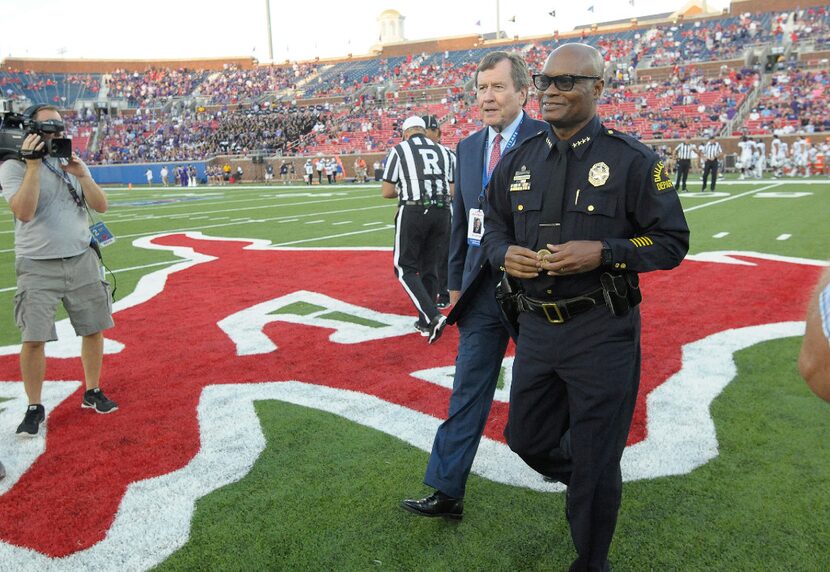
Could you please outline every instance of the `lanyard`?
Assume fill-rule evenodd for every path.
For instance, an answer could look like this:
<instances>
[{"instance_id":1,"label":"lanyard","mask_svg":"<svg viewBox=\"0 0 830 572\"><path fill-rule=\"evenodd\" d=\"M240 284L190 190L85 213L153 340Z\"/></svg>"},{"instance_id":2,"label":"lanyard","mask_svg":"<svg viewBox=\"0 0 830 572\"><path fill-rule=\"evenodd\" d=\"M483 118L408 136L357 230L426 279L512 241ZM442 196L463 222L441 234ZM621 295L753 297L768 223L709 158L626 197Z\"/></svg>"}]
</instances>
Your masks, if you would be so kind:
<instances>
[{"instance_id":1,"label":"lanyard","mask_svg":"<svg viewBox=\"0 0 830 572\"><path fill-rule=\"evenodd\" d=\"M79 208L83 209L85 205L82 197L77 192L66 173L54 167L51 163L44 159L43 163L48 169L62 180L66 184L71 195L74 201Z\"/></svg>"},{"instance_id":2,"label":"lanyard","mask_svg":"<svg viewBox=\"0 0 830 572\"><path fill-rule=\"evenodd\" d=\"M489 164L489 159L487 151L487 146L485 143L484 150L484 154L482 178L482 189L479 198L479 204L482 204L485 196L485 190L489 183L490 178L492 174L487 172ZM502 155L515 145L519 130L520 130L524 119L524 113L522 113L522 118L505 146L504 151L499 155Z\"/></svg>"}]
</instances>

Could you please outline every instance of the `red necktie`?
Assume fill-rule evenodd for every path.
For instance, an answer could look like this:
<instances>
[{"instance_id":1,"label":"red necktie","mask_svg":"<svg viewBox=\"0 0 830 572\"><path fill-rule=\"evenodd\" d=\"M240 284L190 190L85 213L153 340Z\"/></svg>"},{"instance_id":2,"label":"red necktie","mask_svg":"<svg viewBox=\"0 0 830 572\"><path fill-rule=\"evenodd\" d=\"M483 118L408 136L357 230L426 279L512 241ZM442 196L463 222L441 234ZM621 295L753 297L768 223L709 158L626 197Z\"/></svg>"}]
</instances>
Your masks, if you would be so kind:
<instances>
[{"instance_id":1,"label":"red necktie","mask_svg":"<svg viewBox=\"0 0 830 572\"><path fill-rule=\"evenodd\" d=\"M490 156L488 166L488 177L491 175L496 166L500 159L501 155L500 143L502 139L501 133L497 133L493 141L493 145Z\"/></svg>"}]
</instances>

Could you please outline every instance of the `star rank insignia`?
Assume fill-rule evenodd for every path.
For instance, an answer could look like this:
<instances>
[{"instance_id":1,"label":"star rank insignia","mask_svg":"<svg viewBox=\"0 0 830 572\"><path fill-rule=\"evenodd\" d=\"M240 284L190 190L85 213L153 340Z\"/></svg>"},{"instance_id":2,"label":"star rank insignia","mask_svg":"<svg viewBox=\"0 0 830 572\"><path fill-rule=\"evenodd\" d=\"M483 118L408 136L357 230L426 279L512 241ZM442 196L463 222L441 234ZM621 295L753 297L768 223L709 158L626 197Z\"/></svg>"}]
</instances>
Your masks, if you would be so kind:
<instances>
[{"instance_id":1,"label":"star rank insignia","mask_svg":"<svg viewBox=\"0 0 830 572\"><path fill-rule=\"evenodd\" d=\"M603 162L598 162L591 167L588 176L589 183L595 187L598 187L604 185L610 176L610 170L607 164Z\"/></svg>"},{"instance_id":2,"label":"star rank insignia","mask_svg":"<svg viewBox=\"0 0 830 572\"><path fill-rule=\"evenodd\" d=\"M524 164L520 170L516 171L508 191L512 192L517 191L526 191L530 190L530 182L531 174Z\"/></svg>"},{"instance_id":3,"label":"star rank insignia","mask_svg":"<svg viewBox=\"0 0 830 572\"><path fill-rule=\"evenodd\" d=\"M572 148L575 149L587 143L591 140L591 136L587 136L582 139L572 143Z\"/></svg>"}]
</instances>

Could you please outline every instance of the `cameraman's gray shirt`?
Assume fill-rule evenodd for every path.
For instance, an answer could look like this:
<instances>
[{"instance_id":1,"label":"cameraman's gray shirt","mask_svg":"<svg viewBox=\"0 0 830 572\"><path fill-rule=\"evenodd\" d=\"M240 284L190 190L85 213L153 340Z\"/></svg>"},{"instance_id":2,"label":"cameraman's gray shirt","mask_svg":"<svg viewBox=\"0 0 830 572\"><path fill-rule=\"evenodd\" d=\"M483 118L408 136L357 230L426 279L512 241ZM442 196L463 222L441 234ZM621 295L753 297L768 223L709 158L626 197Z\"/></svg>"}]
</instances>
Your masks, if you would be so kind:
<instances>
[{"instance_id":1,"label":"cameraman's gray shirt","mask_svg":"<svg viewBox=\"0 0 830 572\"><path fill-rule=\"evenodd\" d=\"M40 194L35 214L31 221L25 223L15 218L15 256L36 259L49 259L70 257L81 254L89 247L91 236L88 226L86 211L80 208L74 201L65 182L41 163L40 170ZM18 191L22 183L27 167L23 161L7 160L0 165L0 184L4 198L9 202ZM82 197L82 190L78 178L67 174L78 195ZM42 161L49 161L59 172L62 168L56 159L46 157Z\"/></svg>"}]
</instances>

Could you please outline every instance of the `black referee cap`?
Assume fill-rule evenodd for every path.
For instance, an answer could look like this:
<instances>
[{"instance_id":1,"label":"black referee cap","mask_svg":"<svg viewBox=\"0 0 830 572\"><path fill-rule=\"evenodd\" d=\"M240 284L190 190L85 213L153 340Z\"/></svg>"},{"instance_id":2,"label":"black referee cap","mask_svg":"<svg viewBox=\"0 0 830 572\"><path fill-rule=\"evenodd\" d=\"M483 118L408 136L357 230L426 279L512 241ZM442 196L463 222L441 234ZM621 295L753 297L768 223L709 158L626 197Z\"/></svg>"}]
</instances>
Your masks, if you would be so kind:
<instances>
[{"instance_id":1,"label":"black referee cap","mask_svg":"<svg viewBox=\"0 0 830 572\"><path fill-rule=\"evenodd\" d=\"M436 130L441 129L437 117L434 115L426 115L422 117L424 122L427 129L431 129Z\"/></svg>"}]
</instances>

